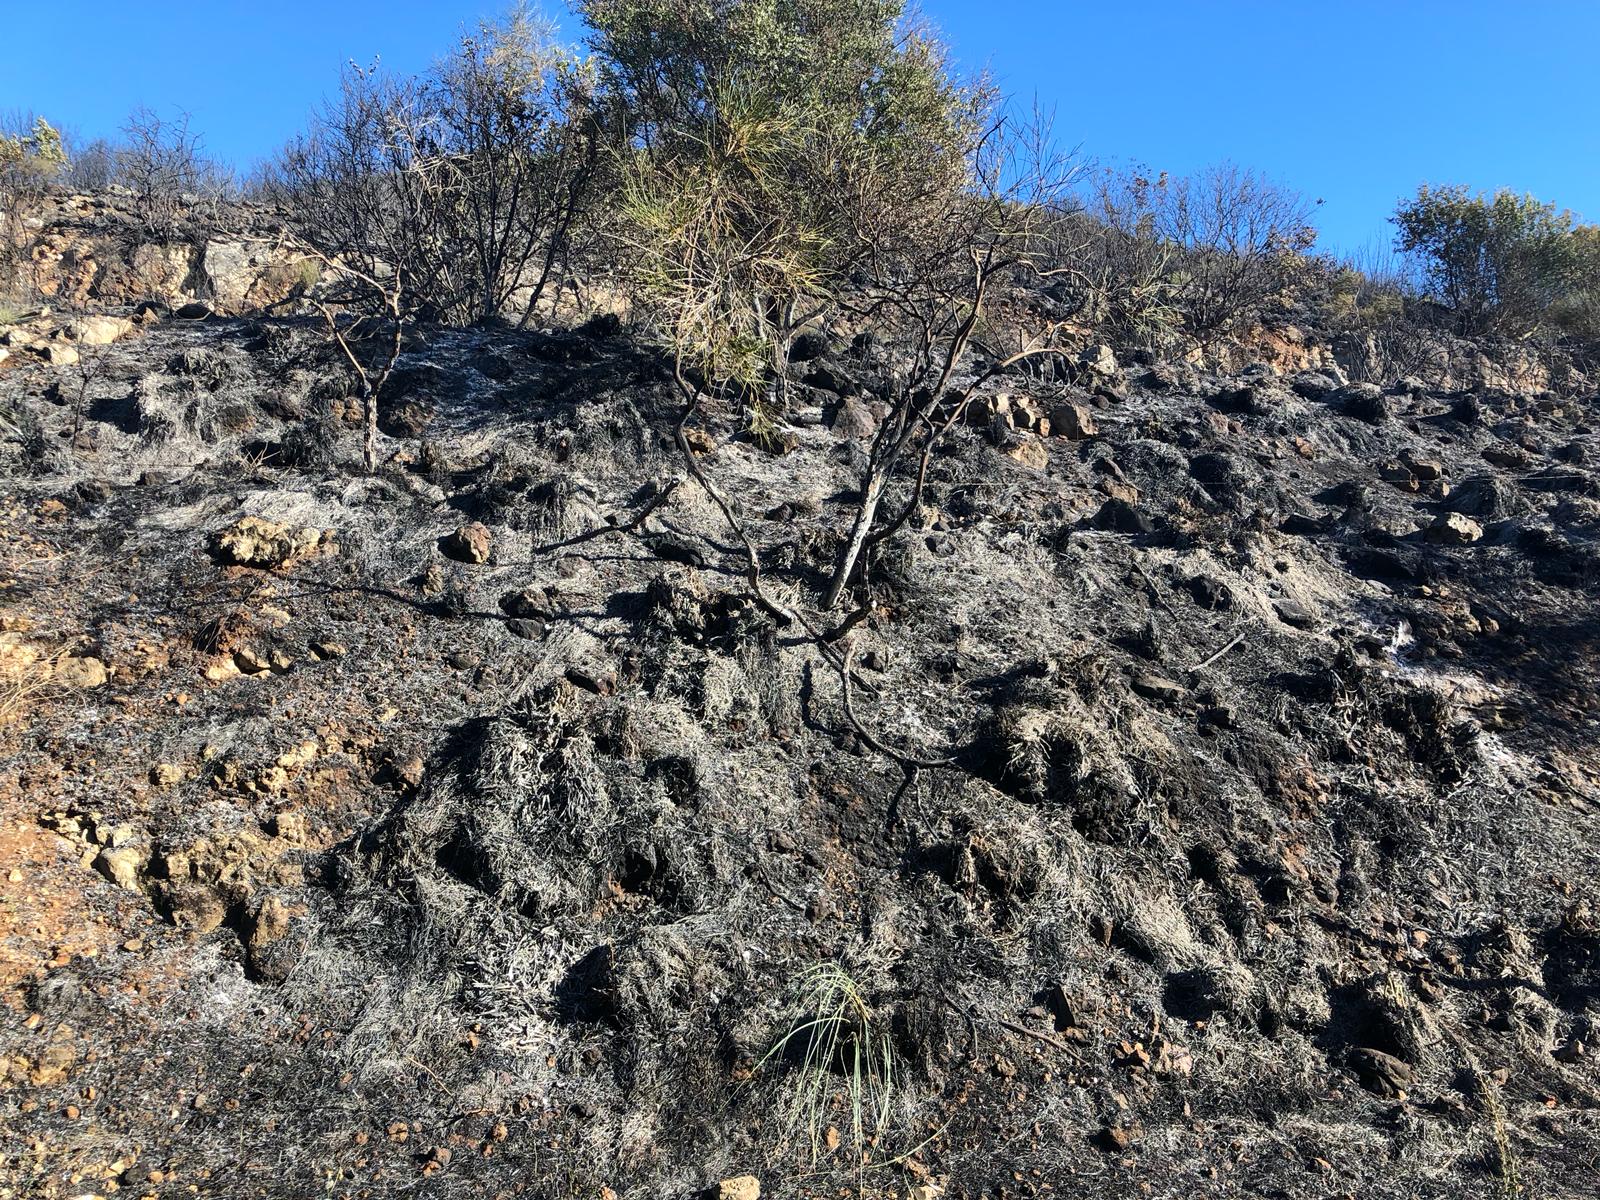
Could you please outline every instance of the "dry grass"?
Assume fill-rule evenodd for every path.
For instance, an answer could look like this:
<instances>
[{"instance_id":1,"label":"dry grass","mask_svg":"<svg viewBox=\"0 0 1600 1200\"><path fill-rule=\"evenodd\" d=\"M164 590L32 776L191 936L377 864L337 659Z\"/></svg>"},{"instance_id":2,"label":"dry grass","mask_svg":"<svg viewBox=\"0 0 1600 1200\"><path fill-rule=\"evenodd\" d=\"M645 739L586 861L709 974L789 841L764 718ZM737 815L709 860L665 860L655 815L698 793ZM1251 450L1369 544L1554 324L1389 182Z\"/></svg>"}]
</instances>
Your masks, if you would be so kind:
<instances>
[{"instance_id":1,"label":"dry grass","mask_svg":"<svg viewBox=\"0 0 1600 1200\"><path fill-rule=\"evenodd\" d=\"M20 720L55 691L53 680L55 664L61 656L57 655L30 659L15 655L10 662L0 658L0 730Z\"/></svg>"},{"instance_id":2,"label":"dry grass","mask_svg":"<svg viewBox=\"0 0 1600 1200\"><path fill-rule=\"evenodd\" d=\"M893 1044L857 981L838 963L816 964L805 973L799 989L798 1014L789 1031L763 1056L758 1068L799 1055L787 1101L790 1137L803 1133L809 1143L812 1163L837 1147L838 1135L831 1116L841 1104L848 1115L849 1146L857 1165L865 1168L887 1131L895 1090Z\"/></svg>"}]
</instances>

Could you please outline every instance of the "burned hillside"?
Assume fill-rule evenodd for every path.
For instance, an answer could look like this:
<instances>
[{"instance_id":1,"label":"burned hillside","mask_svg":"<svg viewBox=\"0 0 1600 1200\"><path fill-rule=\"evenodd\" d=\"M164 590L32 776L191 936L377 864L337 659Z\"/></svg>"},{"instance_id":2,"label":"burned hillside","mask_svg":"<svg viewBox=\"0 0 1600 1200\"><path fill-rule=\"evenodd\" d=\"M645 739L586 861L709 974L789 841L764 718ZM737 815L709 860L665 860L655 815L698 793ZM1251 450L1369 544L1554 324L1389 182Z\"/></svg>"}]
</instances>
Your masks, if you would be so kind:
<instances>
[{"instance_id":1,"label":"burned hillside","mask_svg":"<svg viewBox=\"0 0 1600 1200\"><path fill-rule=\"evenodd\" d=\"M747 1194L933 1196L1592 1194L1600 1082L1599 743L1595 740L1600 510L1595 398L1580 374L1539 378L1487 343L1450 376L1368 383L1359 348L1300 331L1258 331L1210 366L1101 344L995 374L929 463L922 502L873 556L862 608L802 622L838 558L883 406L872 397L873 339L815 338L796 361L777 435L754 438L737 407L705 398L682 439L756 548L759 592L737 532L680 455L672 363L614 320L546 331L412 329L379 406L381 469L358 471L360 408L338 351L312 317L179 317L152 310L77 358L22 348L0 367L5 429L4 741L6 1069L0 1139L8 1194L584 1196Z\"/></svg>"}]
</instances>

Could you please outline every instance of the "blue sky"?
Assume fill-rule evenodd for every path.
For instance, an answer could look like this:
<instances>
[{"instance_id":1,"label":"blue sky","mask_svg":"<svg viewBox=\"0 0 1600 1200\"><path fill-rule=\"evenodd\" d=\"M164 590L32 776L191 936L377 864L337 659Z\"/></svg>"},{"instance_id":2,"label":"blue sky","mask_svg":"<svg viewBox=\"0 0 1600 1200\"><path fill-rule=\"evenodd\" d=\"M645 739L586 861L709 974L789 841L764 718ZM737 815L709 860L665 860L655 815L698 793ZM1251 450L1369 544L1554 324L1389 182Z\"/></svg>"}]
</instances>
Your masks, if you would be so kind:
<instances>
[{"instance_id":1,"label":"blue sky","mask_svg":"<svg viewBox=\"0 0 1600 1200\"><path fill-rule=\"evenodd\" d=\"M1523 189L1600 221L1600 0L1123 0L925 0L923 10L944 30L964 66L990 68L1009 90L1055 106L1059 133L1091 156L1183 172L1226 158L1258 169L1324 203L1317 216L1327 245L1350 250L1387 237L1386 216L1421 181ZM218 0L206 5L124 4L103 0L0 0L0 111L34 108L90 136L113 134L133 105L187 110L213 153L245 166L279 146L334 84L342 62L380 55L393 68L418 69L444 50L462 25L495 8L498 0Z\"/></svg>"}]
</instances>

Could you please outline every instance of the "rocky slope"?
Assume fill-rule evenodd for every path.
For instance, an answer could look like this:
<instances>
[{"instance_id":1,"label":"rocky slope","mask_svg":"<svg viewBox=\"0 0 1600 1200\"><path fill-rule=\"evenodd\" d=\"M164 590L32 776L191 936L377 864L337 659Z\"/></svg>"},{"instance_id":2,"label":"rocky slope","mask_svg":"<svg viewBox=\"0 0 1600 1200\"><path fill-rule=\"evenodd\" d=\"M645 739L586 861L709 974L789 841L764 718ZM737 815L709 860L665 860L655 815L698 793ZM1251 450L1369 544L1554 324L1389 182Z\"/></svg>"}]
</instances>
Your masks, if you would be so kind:
<instances>
[{"instance_id":1,"label":"rocky slope","mask_svg":"<svg viewBox=\"0 0 1600 1200\"><path fill-rule=\"evenodd\" d=\"M0 366L4 432L0 980L5 989L0 1195L686 1196L704 1189L771 1196L1275 1196L1592 1195L1600 1132L1600 742L1596 738L1600 491L1594 395L1352 384L1338 369L1230 373L1092 352L1057 385L1008 384L935 462L926 507L876 566L873 613L853 631L855 730L835 665L750 601L738 544L708 496L681 475L670 438L675 403L660 360L603 323L563 333L428 335L410 348L383 412L386 469L361 478L348 382L312 327L255 319L150 320L75 364L21 353ZM741 440L732 414L711 409L692 438L704 470L738 501L774 592L805 604L831 563L874 415L851 350L818 341L780 457ZM844 972L870 1010L869 1092L887 1102L856 1136L848 1037L837 1058L804 1032L820 964ZM910 770L869 743L948 765Z\"/></svg>"},{"instance_id":2,"label":"rocky slope","mask_svg":"<svg viewBox=\"0 0 1600 1200\"><path fill-rule=\"evenodd\" d=\"M27 297L62 311L155 304L170 308L202 304L218 313L233 315L262 312L304 292L318 272L281 242L282 226L272 209L242 202L181 207L170 231L155 235L125 188L94 194L48 193L3 215L0 239L0 259L0 295Z\"/></svg>"}]
</instances>

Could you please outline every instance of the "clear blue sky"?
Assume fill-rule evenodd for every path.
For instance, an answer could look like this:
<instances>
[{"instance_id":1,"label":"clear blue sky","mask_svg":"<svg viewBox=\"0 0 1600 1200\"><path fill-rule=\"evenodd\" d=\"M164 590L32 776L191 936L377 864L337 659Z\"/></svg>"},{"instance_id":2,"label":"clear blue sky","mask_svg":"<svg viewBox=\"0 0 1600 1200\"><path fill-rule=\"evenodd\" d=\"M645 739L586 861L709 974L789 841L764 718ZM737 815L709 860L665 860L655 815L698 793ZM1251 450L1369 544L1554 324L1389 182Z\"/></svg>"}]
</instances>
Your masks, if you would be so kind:
<instances>
[{"instance_id":1,"label":"clear blue sky","mask_svg":"<svg viewBox=\"0 0 1600 1200\"><path fill-rule=\"evenodd\" d=\"M1384 218L1421 181L1523 189L1600 221L1600 0L1053 0L925 0L924 11L946 32L964 66L988 66L1008 89L1055 105L1059 132L1093 156L1182 172L1226 158L1259 169L1325 203L1317 216L1327 244L1349 250L1388 236ZM381 56L393 68L418 69L446 49L463 24L495 9L499 0L214 0L209 4L126 4L103 0L0 0L0 111L33 108L89 136L111 135L134 104L189 111L212 152L244 167L280 146L333 84L343 61Z\"/></svg>"}]
</instances>

